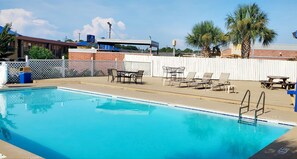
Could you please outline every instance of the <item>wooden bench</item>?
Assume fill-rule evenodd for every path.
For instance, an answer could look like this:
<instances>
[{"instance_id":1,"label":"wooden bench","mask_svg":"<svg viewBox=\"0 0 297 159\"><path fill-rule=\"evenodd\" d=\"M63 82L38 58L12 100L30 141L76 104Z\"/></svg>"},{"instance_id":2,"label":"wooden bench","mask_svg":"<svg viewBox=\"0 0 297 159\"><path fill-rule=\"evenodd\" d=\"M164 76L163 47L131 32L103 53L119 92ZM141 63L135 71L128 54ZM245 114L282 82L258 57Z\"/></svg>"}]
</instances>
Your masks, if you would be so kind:
<instances>
[{"instance_id":1,"label":"wooden bench","mask_svg":"<svg viewBox=\"0 0 297 159\"><path fill-rule=\"evenodd\" d=\"M296 82L287 82L284 87L286 87L284 88L288 90L291 89L295 89Z\"/></svg>"},{"instance_id":2,"label":"wooden bench","mask_svg":"<svg viewBox=\"0 0 297 159\"><path fill-rule=\"evenodd\" d=\"M269 88L271 86L271 82L270 82L266 80L261 80L260 83L262 88Z\"/></svg>"},{"instance_id":3,"label":"wooden bench","mask_svg":"<svg viewBox=\"0 0 297 159\"><path fill-rule=\"evenodd\" d=\"M283 82L282 81L272 82L274 81L262 80L260 81L261 85L262 88L273 89L273 85L275 84L279 84L282 85L283 88Z\"/></svg>"}]
</instances>

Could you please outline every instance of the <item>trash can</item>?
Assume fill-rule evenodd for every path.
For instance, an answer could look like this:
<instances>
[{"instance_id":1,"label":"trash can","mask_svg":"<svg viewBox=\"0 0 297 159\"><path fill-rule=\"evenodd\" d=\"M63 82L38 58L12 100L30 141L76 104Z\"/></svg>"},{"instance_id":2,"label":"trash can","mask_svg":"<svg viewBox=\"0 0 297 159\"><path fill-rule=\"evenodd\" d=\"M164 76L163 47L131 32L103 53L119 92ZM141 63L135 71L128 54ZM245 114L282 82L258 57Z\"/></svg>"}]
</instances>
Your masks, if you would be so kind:
<instances>
[{"instance_id":1,"label":"trash can","mask_svg":"<svg viewBox=\"0 0 297 159\"><path fill-rule=\"evenodd\" d=\"M19 73L20 83L22 84L26 83L30 83L32 82L31 75L32 77L32 73L30 67L20 67L19 69Z\"/></svg>"}]
</instances>

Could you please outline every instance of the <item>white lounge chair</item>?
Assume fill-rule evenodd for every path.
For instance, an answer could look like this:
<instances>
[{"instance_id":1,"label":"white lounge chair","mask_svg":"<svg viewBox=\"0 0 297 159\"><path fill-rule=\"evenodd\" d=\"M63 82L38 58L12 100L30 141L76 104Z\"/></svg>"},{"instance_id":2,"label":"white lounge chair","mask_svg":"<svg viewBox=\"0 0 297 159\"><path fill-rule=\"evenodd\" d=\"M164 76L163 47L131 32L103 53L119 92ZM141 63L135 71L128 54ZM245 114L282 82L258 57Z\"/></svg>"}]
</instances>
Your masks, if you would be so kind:
<instances>
[{"instance_id":1,"label":"white lounge chair","mask_svg":"<svg viewBox=\"0 0 297 159\"><path fill-rule=\"evenodd\" d=\"M182 78L179 82L178 80L179 86L180 87L181 87L181 83L182 85L183 83L187 85L188 87L193 83L195 82L195 78L196 72L189 72L186 77L187 78Z\"/></svg>"},{"instance_id":2,"label":"white lounge chair","mask_svg":"<svg viewBox=\"0 0 297 159\"><path fill-rule=\"evenodd\" d=\"M211 80L213 73L207 73L209 72L205 73L204 74L201 80L202 81L196 82L194 84L196 89L197 88L201 88L202 85L202 88L206 88L206 87L211 85Z\"/></svg>"},{"instance_id":3,"label":"white lounge chair","mask_svg":"<svg viewBox=\"0 0 297 159\"><path fill-rule=\"evenodd\" d=\"M230 73L221 73L219 79L217 83L213 83L212 86L212 90L220 90L225 89L226 85L230 85L229 79Z\"/></svg>"}]
</instances>

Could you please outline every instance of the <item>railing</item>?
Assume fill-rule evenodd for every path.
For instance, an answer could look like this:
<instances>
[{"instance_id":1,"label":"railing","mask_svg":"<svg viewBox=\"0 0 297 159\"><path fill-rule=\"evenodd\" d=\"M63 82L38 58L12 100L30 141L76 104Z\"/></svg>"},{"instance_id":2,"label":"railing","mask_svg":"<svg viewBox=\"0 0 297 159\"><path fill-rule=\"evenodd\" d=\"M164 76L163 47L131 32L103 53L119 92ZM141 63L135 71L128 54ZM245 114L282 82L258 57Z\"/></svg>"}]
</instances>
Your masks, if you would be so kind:
<instances>
[{"instance_id":1,"label":"railing","mask_svg":"<svg viewBox=\"0 0 297 159\"><path fill-rule=\"evenodd\" d=\"M264 114L265 100L265 93L266 92L262 91L258 101L257 104L254 116L255 120L257 120L257 117L260 115ZM262 107L260 108L258 108L261 100L262 98ZM259 111L262 111L261 114L258 114Z\"/></svg>"},{"instance_id":2,"label":"railing","mask_svg":"<svg viewBox=\"0 0 297 159\"><path fill-rule=\"evenodd\" d=\"M250 97L251 95L250 90L247 90L241 102L239 110L239 122L241 120L242 116L242 114L248 112L250 109ZM248 102L247 100L247 105L243 106L243 104L247 96L248 96L248 100L247 98ZM243 109L248 109L244 112L242 112Z\"/></svg>"},{"instance_id":3,"label":"railing","mask_svg":"<svg viewBox=\"0 0 297 159\"><path fill-rule=\"evenodd\" d=\"M239 110L239 117L238 121L239 123L243 123L251 125L256 125L258 116L259 116L263 114L264 114L265 102L265 93L266 92L262 91L258 101L256 107L254 114L254 119L252 119L252 122L243 121L242 118L242 114L246 113L250 111L250 98L251 94L250 90L247 90L241 102L241 104ZM246 97L248 97L247 100L247 105L243 105L244 101L245 101ZM262 99L262 106L260 109L259 106L260 102ZM246 109L246 111L241 111L244 109ZM258 112L260 112L261 110L261 114L258 114Z\"/></svg>"}]
</instances>

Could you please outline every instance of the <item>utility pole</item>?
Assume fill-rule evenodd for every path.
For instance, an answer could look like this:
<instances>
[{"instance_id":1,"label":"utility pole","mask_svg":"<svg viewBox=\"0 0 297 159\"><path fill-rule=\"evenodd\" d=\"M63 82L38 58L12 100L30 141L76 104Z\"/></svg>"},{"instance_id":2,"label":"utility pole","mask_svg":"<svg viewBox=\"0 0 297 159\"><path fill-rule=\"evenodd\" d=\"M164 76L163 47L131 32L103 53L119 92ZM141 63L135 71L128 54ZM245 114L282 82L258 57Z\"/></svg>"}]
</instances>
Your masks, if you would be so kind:
<instances>
[{"instance_id":1,"label":"utility pole","mask_svg":"<svg viewBox=\"0 0 297 159\"><path fill-rule=\"evenodd\" d=\"M80 43L80 34L82 33L78 33L79 35L78 43L79 41Z\"/></svg>"},{"instance_id":2,"label":"utility pole","mask_svg":"<svg viewBox=\"0 0 297 159\"><path fill-rule=\"evenodd\" d=\"M106 23L109 25L109 40L111 37L111 28L112 24L109 22Z\"/></svg>"}]
</instances>

